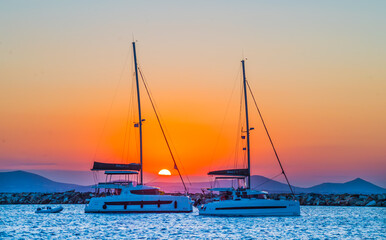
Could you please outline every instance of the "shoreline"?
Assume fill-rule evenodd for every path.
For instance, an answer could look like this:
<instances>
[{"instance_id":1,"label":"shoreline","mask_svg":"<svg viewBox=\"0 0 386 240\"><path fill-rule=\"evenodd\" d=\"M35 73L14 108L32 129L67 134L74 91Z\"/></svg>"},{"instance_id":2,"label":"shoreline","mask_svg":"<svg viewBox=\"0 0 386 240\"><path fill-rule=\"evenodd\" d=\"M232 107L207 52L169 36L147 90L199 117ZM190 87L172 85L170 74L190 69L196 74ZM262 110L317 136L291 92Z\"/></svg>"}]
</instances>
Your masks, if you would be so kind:
<instances>
[{"instance_id":1,"label":"shoreline","mask_svg":"<svg viewBox=\"0 0 386 240\"><path fill-rule=\"evenodd\" d=\"M296 199L300 202L300 205L307 206L355 206L378 207L386 207L386 194L327 194L305 193L295 194ZM55 192L49 193L35 192L13 193L0 193L0 205L21 204L85 204L87 199L95 196L95 193L89 192L82 192L69 191L65 192ZM292 195L287 193L276 193L267 195L270 199L281 200L292 199ZM199 198L210 196L197 193L195 194L189 194L189 195L193 201ZM183 195L174 193L173 195ZM102 194L97 195L102 197Z\"/></svg>"}]
</instances>

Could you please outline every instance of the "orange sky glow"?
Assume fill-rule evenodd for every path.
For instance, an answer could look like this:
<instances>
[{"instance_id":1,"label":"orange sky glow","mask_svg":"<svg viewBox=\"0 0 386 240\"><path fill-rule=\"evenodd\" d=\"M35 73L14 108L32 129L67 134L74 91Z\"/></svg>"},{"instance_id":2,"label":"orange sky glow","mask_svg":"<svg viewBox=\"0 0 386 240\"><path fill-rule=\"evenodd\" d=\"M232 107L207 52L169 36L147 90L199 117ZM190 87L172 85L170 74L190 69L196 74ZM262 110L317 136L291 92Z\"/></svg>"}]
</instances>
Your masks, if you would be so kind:
<instances>
[{"instance_id":1,"label":"orange sky glow","mask_svg":"<svg viewBox=\"0 0 386 240\"><path fill-rule=\"evenodd\" d=\"M240 100L240 60L245 56L247 78L256 97L285 168L294 183L302 185L324 181L347 181L359 176L386 187L386 46L386 18L384 14L385 3L348 4L341 3L309 3L294 7L283 1L281 5L248 1L244 4L211 2L181 3L172 1L162 4L156 1L133 3L119 2L114 6L103 3L91 6L85 3L70 2L49 2L41 7L27 1L22 4L0 2L0 169L43 169L88 171L94 160L116 162L138 162L137 127L126 133L127 121L132 128L133 118L127 118L132 99L133 66L131 43L134 34L137 43L139 64L144 72L166 129L182 172L190 176L205 176L208 171L225 167L233 167ZM144 169L149 175L155 175L164 168L176 173L144 89L142 89L144 126ZM251 132L252 173L269 177L281 172L250 97L251 125L255 130Z\"/></svg>"}]
</instances>

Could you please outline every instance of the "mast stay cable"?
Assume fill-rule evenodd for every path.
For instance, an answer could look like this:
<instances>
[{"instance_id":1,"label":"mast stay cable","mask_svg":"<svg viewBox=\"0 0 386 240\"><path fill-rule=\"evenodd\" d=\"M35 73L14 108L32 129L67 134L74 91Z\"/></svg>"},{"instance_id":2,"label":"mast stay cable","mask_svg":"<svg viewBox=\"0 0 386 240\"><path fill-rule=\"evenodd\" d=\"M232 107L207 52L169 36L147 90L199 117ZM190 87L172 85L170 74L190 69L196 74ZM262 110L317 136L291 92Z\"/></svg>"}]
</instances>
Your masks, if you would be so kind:
<instances>
[{"instance_id":1,"label":"mast stay cable","mask_svg":"<svg viewBox=\"0 0 386 240\"><path fill-rule=\"evenodd\" d=\"M262 183L253 188L254 190L263 185L271 181L279 176L283 174L282 172L272 177L267 179Z\"/></svg>"},{"instance_id":2,"label":"mast stay cable","mask_svg":"<svg viewBox=\"0 0 386 240\"><path fill-rule=\"evenodd\" d=\"M170 144L170 148L173 153L174 151L174 155L177 163L178 161L181 168L180 171L182 172L181 176L185 171L186 174L186 171L178 155L178 152L177 152L172 140L170 138L168 142ZM163 131L164 129L165 136L169 136L168 131L169 130L165 127L167 126L163 126ZM188 175L185 175L186 179L190 186L192 185ZM141 71L143 80L148 85L147 83L145 74L142 72ZM150 88L148 86L148 91L150 96L152 97L153 95ZM159 118L160 122L163 122L163 119L160 113L158 113ZM155 101L153 101L155 110L156 109L158 109L158 107ZM141 69L139 70L143 71L143 69L144 68L140 67Z\"/></svg>"},{"instance_id":3,"label":"mast stay cable","mask_svg":"<svg viewBox=\"0 0 386 240\"><path fill-rule=\"evenodd\" d=\"M295 199L295 195L291 185L286 174L282 165L275 147L272 140L265 123L259 108L248 81L247 82L246 80L249 91L250 92L253 99L259 115L263 125L268 137L274 152L274 153L282 171L282 173L284 176L292 194Z\"/></svg>"},{"instance_id":4,"label":"mast stay cable","mask_svg":"<svg viewBox=\"0 0 386 240\"><path fill-rule=\"evenodd\" d=\"M140 68L138 68L142 81L144 85L153 109L155 113L157 120L162 132L164 139L165 140L169 151L171 155L172 159L174 163L174 167L178 172L180 178L184 187L186 193L188 193L188 191L177 164L175 159L168 141L162 125L159 117L154 104L147 85Z\"/></svg>"}]
</instances>

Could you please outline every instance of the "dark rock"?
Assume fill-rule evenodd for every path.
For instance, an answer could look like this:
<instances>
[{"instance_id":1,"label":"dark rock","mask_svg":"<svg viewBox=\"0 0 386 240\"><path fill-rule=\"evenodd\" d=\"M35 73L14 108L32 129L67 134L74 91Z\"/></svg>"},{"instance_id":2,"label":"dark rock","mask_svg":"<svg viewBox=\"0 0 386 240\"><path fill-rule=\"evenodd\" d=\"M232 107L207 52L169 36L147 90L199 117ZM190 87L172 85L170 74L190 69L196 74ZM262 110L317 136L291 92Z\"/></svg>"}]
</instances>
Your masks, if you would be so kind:
<instances>
[{"instance_id":1,"label":"dark rock","mask_svg":"<svg viewBox=\"0 0 386 240\"><path fill-rule=\"evenodd\" d=\"M338 206L357 206L380 207L386 207L386 194L375 194L371 195L359 194L324 194L306 193L296 194L294 197L290 194L279 194L269 194L268 197L277 200L285 200L294 199L298 200L301 205ZM68 192L56 193L0 193L0 204L84 204L88 198L89 199L95 195L95 193L87 192L84 193L72 191L66 191ZM204 194L198 193L190 195L192 200L203 199L207 199L211 197L211 194ZM96 194L99 196L103 196L103 194Z\"/></svg>"}]
</instances>

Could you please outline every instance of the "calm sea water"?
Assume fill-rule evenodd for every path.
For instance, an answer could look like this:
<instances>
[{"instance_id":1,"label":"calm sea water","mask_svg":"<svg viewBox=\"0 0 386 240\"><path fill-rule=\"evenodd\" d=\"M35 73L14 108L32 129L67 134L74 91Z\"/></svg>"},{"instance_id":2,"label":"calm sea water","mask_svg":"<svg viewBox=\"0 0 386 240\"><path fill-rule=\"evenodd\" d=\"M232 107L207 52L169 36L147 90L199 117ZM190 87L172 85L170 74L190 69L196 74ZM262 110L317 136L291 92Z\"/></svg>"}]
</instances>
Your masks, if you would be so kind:
<instances>
[{"instance_id":1,"label":"calm sea water","mask_svg":"<svg viewBox=\"0 0 386 240\"><path fill-rule=\"evenodd\" d=\"M62 205L65 209L59 214L35 214L34 211L38 205L2 205L0 209L0 239L30 239L34 238L69 239L111 239L115 238L136 239L215 239L219 238L226 239L341 239L386 239L386 208L352 207L334 207L316 206L302 207L302 217L250 217L246 218L240 217L217 217L199 216L196 208L192 214L84 214L84 205Z\"/></svg>"}]
</instances>

